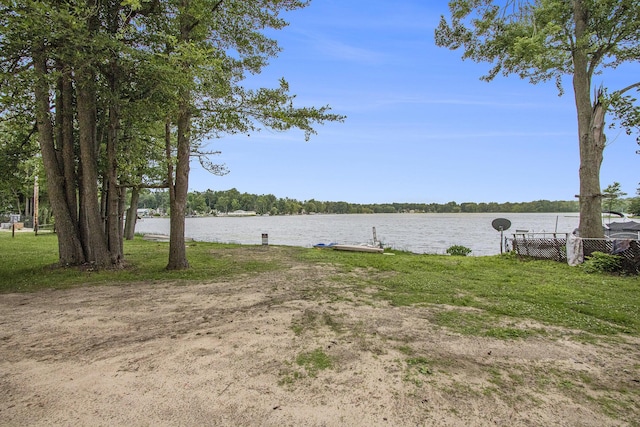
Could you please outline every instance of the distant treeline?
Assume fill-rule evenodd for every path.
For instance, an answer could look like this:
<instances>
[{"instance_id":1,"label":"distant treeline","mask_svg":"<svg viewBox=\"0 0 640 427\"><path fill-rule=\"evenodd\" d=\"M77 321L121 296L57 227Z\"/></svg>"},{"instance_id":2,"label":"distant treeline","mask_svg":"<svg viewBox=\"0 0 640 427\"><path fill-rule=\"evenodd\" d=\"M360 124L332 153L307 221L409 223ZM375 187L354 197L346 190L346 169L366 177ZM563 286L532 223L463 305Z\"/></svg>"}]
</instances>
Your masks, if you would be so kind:
<instances>
[{"instance_id":1,"label":"distant treeline","mask_svg":"<svg viewBox=\"0 0 640 427\"><path fill-rule=\"evenodd\" d=\"M191 215L203 215L215 213L225 213L239 210L254 211L258 214L283 215L305 214L316 213L339 214L386 213L481 213L574 212L579 212L579 205L577 201L557 201L541 200L529 202L484 203L466 202L462 203L450 202L444 204L434 203L396 203L374 204L358 204L341 201L336 202L311 200L303 201L287 198L278 198L272 194L264 195L258 195L246 193L240 193L236 188L224 191L217 191L191 192L188 196L187 213ZM150 191L140 196L138 207L151 209L165 213L169 205L167 191Z\"/></svg>"}]
</instances>

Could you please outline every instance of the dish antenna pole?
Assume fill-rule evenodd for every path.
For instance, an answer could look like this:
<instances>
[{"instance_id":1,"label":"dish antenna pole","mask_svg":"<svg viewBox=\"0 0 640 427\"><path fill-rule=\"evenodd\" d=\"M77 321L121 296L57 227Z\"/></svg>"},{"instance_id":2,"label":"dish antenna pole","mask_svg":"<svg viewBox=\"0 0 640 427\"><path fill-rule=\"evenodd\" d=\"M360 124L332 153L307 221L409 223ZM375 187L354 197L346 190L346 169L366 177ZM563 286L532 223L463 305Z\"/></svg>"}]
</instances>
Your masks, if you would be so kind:
<instances>
[{"instance_id":1,"label":"dish antenna pole","mask_svg":"<svg viewBox=\"0 0 640 427\"><path fill-rule=\"evenodd\" d=\"M497 218L492 221L492 226L495 230L500 231L500 253L503 254L503 241L504 243L503 233L504 231L509 229L511 225L511 224L510 220L503 218Z\"/></svg>"}]
</instances>

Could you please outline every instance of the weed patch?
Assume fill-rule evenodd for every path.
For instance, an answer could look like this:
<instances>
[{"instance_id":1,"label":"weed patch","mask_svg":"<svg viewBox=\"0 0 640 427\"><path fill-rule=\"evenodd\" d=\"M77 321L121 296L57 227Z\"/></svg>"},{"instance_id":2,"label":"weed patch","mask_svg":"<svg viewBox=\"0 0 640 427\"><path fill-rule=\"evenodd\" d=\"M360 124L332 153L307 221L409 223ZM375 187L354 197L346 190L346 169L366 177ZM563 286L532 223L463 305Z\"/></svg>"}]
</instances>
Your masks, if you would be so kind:
<instances>
[{"instance_id":1,"label":"weed patch","mask_svg":"<svg viewBox=\"0 0 640 427\"><path fill-rule=\"evenodd\" d=\"M431 366L431 362L427 358L423 357L414 357L406 360L406 369L405 373L404 380L414 384L414 385L418 387L422 387L424 382L425 378L433 374L435 372Z\"/></svg>"},{"instance_id":2,"label":"weed patch","mask_svg":"<svg viewBox=\"0 0 640 427\"><path fill-rule=\"evenodd\" d=\"M325 370L333 367L333 360L321 349L316 349L310 352L304 353L297 356L296 361L297 365L304 368L310 377L316 377L319 371Z\"/></svg>"},{"instance_id":3,"label":"weed patch","mask_svg":"<svg viewBox=\"0 0 640 427\"><path fill-rule=\"evenodd\" d=\"M282 370L280 372L280 376L279 385L284 386L295 384L293 383L304 378L316 378L319 372L324 370L333 368L334 362L332 358L321 349L319 348L309 352L300 353L295 360L295 365L299 368L295 368L290 365L288 369Z\"/></svg>"}]
</instances>

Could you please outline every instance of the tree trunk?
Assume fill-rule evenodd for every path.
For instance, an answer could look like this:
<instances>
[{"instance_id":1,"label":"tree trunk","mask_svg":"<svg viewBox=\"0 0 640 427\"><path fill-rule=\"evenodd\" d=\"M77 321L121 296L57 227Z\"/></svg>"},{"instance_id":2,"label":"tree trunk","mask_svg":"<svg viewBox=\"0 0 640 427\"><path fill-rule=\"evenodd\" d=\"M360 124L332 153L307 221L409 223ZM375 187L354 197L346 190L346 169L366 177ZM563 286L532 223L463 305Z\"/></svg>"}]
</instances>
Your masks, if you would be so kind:
<instances>
[{"instance_id":1,"label":"tree trunk","mask_svg":"<svg viewBox=\"0 0 640 427\"><path fill-rule=\"evenodd\" d=\"M95 84L93 72L87 66L83 65L76 69L77 93L77 111L81 172L80 187L80 223L82 242L86 260L99 266L107 266L111 264L111 259L106 241L105 232L100 213L100 205L98 197L98 188L96 118L96 107Z\"/></svg>"},{"instance_id":2,"label":"tree trunk","mask_svg":"<svg viewBox=\"0 0 640 427\"><path fill-rule=\"evenodd\" d=\"M123 246L122 241L123 231L121 226L120 207L120 189L117 184L117 158L116 154L118 137L119 121L119 109L115 101L112 101L109 110L109 125L107 139L107 162L105 176L107 191L106 209L105 216L106 224L105 224L108 247L111 257L112 264L117 264L121 262L123 258L122 248ZM115 90L115 77L113 77L112 84L112 90Z\"/></svg>"},{"instance_id":3,"label":"tree trunk","mask_svg":"<svg viewBox=\"0 0 640 427\"><path fill-rule=\"evenodd\" d=\"M15 213L16 211L19 215L20 214L22 213L22 209L21 205L22 205L20 198L20 195L17 190L12 190L13 194L13 197L15 197L16 209ZM24 212L25 216L27 215L26 211L25 213Z\"/></svg>"},{"instance_id":4,"label":"tree trunk","mask_svg":"<svg viewBox=\"0 0 640 427\"><path fill-rule=\"evenodd\" d=\"M130 206L127 212L124 230L124 236L126 240L133 240L135 233L135 227L137 219L137 208L139 197L140 190L136 186L132 189Z\"/></svg>"},{"instance_id":5,"label":"tree trunk","mask_svg":"<svg viewBox=\"0 0 640 427\"><path fill-rule=\"evenodd\" d=\"M127 191L126 187L119 187L119 191L118 206L119 217L120 243L120 249L119 251L122 255L122 259L124 259L124 215L126 208L126 195Z\"/></svg>"},{"instance_id":6,"label":"tree trunk","mask_svg":"<svg viewBox=\"0 0 640 427\"><path fill-rule=\"evenodd\" d=\"M170 194L170 249L167 269L172 270L185 269L189 267L186 255L185 236L185 218L188 190L188 182L190 167L191 94L189 88L183 88L180 92L177 123L177 148L175 174L175 181L170 180L174 177L169 176ZM190 42L191 34L195 27L195 20L189 11L191 4L189 0L180 0L181 11L178 17L180 32L179 41L184 42ZM170 127L166 127L167 154L170 155ZM185 73L189 73L190 65L189 60L183 58L182 66Z\"/></svg>"},{"instance_id":7,"label":"tree trunk","mask_svg":"<svg viewBox=\"0 0 640 427\"><path fill-rule=\"evenodd\" d=\"M189 134L191 118L189 112L189 106L182 103L178 116L177 157L175 171L175 181L173 176L169 176L170 196L170 238L169 261L167 267L168 270L174 270L187 269L189 265L186 255L185 236L185 214L187 201L188 187L190 144ZM167 151L170 155L170 129L167 124Z\"/></svg>"},{"instance_id":8,"label":"tree trunk","mask_svg":"<svg viewBox=\"0 0 640 427\"><path fill-rule=\"evenodd\" d=\"M603 160L604 142L604 135L603 131L605 110L598 98L592 106L591 97L591 73L587 53L587 14L586 7L582 0L574 0L575 31L576 45L573 52L573 61L574 67L573 84L578 120L580 163L579 173L580 185L579 203L580 207L580 217L579 230L581 237L592 238L600 238L604 237L602 225L601 212L600 168Z\"/></svg>"},{"instance_id":9,"label":"tree trunk","mask_svg":"<svg viewBox=\"0 0 640 427\"><path fill-rule=\"evenodd\" d=\"M61 160L64 166L64 186L67 205L72 219L76 224L78 219L77 178L75 164L75 156L73 130L74 125L73 114L73 87L71 79L71 71L68 67L58 64L58 71L60 74L58 81L58 96L56 100L56 122L58 139L57 143L61 156Z\"/></svg>"},{"instance_id":10,"label":"tree trunk","mask_svg":"<svg viewBox=\"0 0 640 427\"><path fill-rule=\"evenodd\" d=\"M109 60L109 67L105 75L109 86L107 127L106 132L106 164L103 179L106 196L104 203L104 209L105 231L112 264L119 264L123 259L123 232L122 221L123 203L122 199L125 191L118 186L118 160L117 151L120 144L120 125L121 121L120 98L122 87L122 74L117 53L113 52ZM104 18L107 29L111 37L117 38L120 22L120 11L122 7L122 2L111 2L106 4L106 12Z\"/></svg>"},{"instance_id":11,"label":"tree trunk","mask_svg":"<svg viewBox=\"0 0 640 427\"><path fill-rule=\"evenodd\" d=\"M34 88L36 117L39 141L48 184L48 191L51 208L56 219L56 228L58 240L59 260L61 265L77 265L85 262L84 252L78 235L76 225L71 213L66 199L64 169L64 165L60 165L58 159L55 147L54 130L51 120L50 109L49 86L46 80L47 75L46 58L43 51L43 43L33 51L34 70L36 79Z\"/></svg>"}]
</instances>

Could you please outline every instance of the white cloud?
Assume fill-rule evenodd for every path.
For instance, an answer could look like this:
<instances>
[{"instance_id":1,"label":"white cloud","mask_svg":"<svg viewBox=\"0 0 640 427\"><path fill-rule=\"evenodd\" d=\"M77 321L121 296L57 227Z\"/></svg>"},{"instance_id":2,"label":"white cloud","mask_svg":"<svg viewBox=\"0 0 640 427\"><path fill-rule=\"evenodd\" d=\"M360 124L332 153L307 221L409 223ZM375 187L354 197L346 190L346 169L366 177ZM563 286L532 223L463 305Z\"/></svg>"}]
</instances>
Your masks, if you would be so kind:
<instances>
[{"instance_id":1,"label":"white cloud","mask_svg":"<svg viewBox=\"0 0 640 427\"><path fill-rule=\"evenodd\" d=\"M373 50L360 47L337 40L321 36L313 36L312 43L315 49L321 54L327 58L339 60L343 60L360 63L369 64L380 63L386 61L386 55Z\"/></svg>"}]
</instances>

